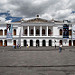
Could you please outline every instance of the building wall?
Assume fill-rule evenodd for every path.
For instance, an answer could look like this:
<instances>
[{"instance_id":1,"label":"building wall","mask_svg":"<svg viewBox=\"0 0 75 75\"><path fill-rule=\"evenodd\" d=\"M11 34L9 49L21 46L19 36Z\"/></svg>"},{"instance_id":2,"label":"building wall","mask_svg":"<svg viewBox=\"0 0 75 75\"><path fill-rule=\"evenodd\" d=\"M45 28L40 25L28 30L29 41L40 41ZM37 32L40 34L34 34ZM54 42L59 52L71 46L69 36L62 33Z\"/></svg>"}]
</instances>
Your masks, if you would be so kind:
<instances>
[{"instance_id":1,"label":"building wall","mask_svg":"<svg viewBox=\"0 0 75 75\"><path fill-rule=\"evenodd\" d=\"M59 33L60 28L62 28L63 27L63 24L60 25L59 24L53 25L53 26L45 25L45 26L41 25L43 29L45 29L46 32L45 33L46 33L46 35L44 36L39 35L39 36L35 36L33 35L33 36L29 36L29 35L28 36L25 36L23 34L24 33L24 29L26 29L27 28L28 29L28 26L31 27L29 29L34 29L34 26L33 25L31 26L30 25L27 25L27 26L22 26L21 24L13 24L13 29L16 29L16 35L14 37L13 32L12 35L13 35L13 38L12 39L7 39L6 36L4 35L4 30L6 29L6 24L5 25L2 25L0 26L0 29L2 29L3 30L3 36L0 36L0 40L2 40L3 41L3 45L4 45L4 40L7 40L7 46L13 46L13 41L16 40L16 44L21 44L21 46L24 46L24 40L26 40L27 41L27 43L30 46L30 40L33 40L33 46L36 46L36 40L39 40L39 46L42 46L42 42L44 40L46 41L46 46L49 46L49 40L52 40L52 46L55 46L56 45L56 46L59 46L60 43L59 42L60 42L60 40L62 40L62 44L63 46L69 46L69 40L73 40L71 39L73 37L69 36L69 39L66 40L64 39L63 39L63 35L61 35ZM48 29L50 28L52 30L52 35L50 36L47 35L47 26L48 26ZM40 26L37 26L37 24L35 25L35 28L36 28L35 30L38 28L40 29ZM69 29L72 29L72 27L70 26ZM73 41L72 41L72 45L73 45ZM59 28L59 27L61 27ZM55 42L56 41L56 42Z\"/></svg>"}]
</instances>

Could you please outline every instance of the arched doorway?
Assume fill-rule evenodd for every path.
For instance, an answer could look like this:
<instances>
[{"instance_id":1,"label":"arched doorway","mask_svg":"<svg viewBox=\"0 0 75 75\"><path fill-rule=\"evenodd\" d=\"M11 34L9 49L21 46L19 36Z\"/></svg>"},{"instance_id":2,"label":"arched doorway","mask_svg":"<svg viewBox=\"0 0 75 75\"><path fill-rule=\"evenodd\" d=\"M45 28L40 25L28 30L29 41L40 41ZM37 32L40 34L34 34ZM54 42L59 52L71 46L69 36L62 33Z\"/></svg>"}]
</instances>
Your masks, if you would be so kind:
<instances>
[{"instance_id":1,"label":"arched doorway","mask_svg":"<svg viewBox=\"0 0 75 75\"><path fill-rule=\"evenodd\" d=\"M16 40L14 40L13 43L13 45L17 46L16 45Z\"/></svg>"},{"instance_id":2,"label":"arched doorway","mask_svg":"<svg viewBox=\"0 0 75 75\"><path fill-rule=\"evenodd\" d=\"M0 46L3 46L3 42L4 41L0 40Z\"/></svg>"},{"instance_id":3,"label":"arched doorway","mask_svg":"<svg viewBox=\"0 0 75 75\"><path fill-rule=\"evenodd\" d=\"M4 41L4 46L7 46L7 40Z\"/></svg>"},{"instance_id":4,"label":"arched doorway","mask_svg":"<svg viewBox=\"0 0 75 75\"><path fill-rule=\"evenodd\" d=\"M52 46L52 40L49 40L49 46Z\"/></svg>"},{"instance_id":5,"label":"arched doorway","mask_svg":"<svg viewBox=\"0 0 75 75\"><path fill-rule=\"evenodd\" d=\"M36 45L39 46L39 40L36 40Z\"/></svg>"},{"instance_id":6,"label":"arched doorway","mask_svg":"<svg viewBox=\"0 0 75 75\"><path fill-rule=\"evenodd\" d=\"M72 46L71 40L69 40L69 46Z\"/></svg>"},{"instance_id":7,"label":"arched doorway","mask_svg":"<svg viewBox=\"0 0 75 75\"><path fill-rule=\"evenodd\" d=\"M33 40L30 40L30 46L33 46Z\"/></svg>"},{"instance_id":8,"label":"arched doorway","mask_svg":"<svg viewBox=\"0 0 75 75\"><path fill-rule=\"evenodd\" d=\"M28 41L24 40L24 46L27 46L27 42Z\"/></svg>"},{"instance_id":9,"label":"arched doorway","mask_svg":"<svg viewBox=\"0 0 75 75\"><path fill-rule=\"evenodd\" d=\"M59 44L63 45L62 44L62 40L60 40Z\"/></svg>"},{"instance_id":10,"label":"arched doorway","mask_svg":"<svg viewBox=\"0 0 75 75\"><path fill-rule=\"evenodd\" d=\"M42 42L42 46L46 46L46 41L44 39Z\"/></svg>"},{"instance_id":11,"label":"arched doorway","mask_svg":"<svg viewBox=\"0 0 75 75\"><path fill-rule=\"evenodd\" d=\"M75 46L75 40L73 40L73 46Z\"/></svg>"}]
</instances>

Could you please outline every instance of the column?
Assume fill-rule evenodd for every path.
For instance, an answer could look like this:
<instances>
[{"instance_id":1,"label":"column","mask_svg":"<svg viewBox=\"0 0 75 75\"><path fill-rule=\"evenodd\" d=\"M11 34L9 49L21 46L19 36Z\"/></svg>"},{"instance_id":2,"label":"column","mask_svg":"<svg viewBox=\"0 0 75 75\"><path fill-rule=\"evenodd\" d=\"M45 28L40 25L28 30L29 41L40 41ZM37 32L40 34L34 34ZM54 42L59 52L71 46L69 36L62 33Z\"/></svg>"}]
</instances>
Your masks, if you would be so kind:
<instances>
[{"instance_id":1,"label":"column","mask_svg":"<svg viewBox=\"0 0 75 75\"><path fill-rule=\"evenodd\" d=\"M46 36L48 36L48 25L46 28Z\"/></svg>"},{"instance_id":2,"label":"column","mask_svg":"<svg viewBox=\"0 0 75 75\"><path fill-rule=\"evenodd\" d=\"M21 46L24 46L24 41L25 40L21 39Z\"/></svg>"},{"instance_id":3,"label":"column","mask_svg":"<svg viewBox=\"0 0 75 75\"><path fill-rule=\"evenodd\" d=\"M17 46L19 43L17 38L16 43Z\"/></svg>"},{"instance_id":4,"label":"column","mask_svg":"<svg viewBox=\"0 0 75 75\"><path fill-rule=\"evenodd\" d=\"M73 40L71 41L72 43L72 47L73 45Z\"/></svg>"},{"instance_id":5,"label":"column","mask_svg":"<svg viewBox=\"0 0 75 75\"><path fill-rule=\"evenodd\" d=\"M34 39L33 42L33 46L36 46L36 39Z\"/></svg>"},{"instance_id":6,"label":"column","mask_svg":"<svg viewBox=\"0 0 75 75\"><path fill-rule=\"evenodd\" d=\"M42 26L40 26L40 36L42 36Z\"/></svg>"},{"instance_id":7,"label":"column","mask_svg":"<svg viewBox=\"0 0 75 75\"><path fill-rule=\"evenodd\" d=\"M47 38L46 42L46 46L49 46L49 40Z\"/></svg>"},{"instance_id":8,"label":"column","mask_svg":"<svg viewBox=\"0 0 75 75\"><path fill-rule=\"evenodd\" d=\"M39 46L42 46L42 39L40 39L39 42Z\"/></svg>"},{"instance_id":9,"label":"column","mask_svg":"<svg viewBox=\"0 0 75 75\"><path fill-rule=\"evenodd\" d=\"M28 38L27 41L28 46L30 46L30 40Z\"/></svg>"},{"instance_id":10,"label":"column","mask_svg":"<svg viewBox=\"0 0 75 75\"><path fill-rule=\"evenodd\" d=\"M2 40L3 42L3 47L4 45L4 40Z\"/></svg>"},{"instance_id":11,"label":"column","mask_svg":"<svg viewBox=\"0 0 75 75\"><path fill-rule=\"evenodd\" d=\"M23 32L23 27L21 27L21 35L22 37L24 33Z\"/></svg>"},{"instance_id":12,"label":"column","mask_svg":"<svg viewBox=\"0 0 75 75\"><path fill-rule=\"evenodd\" d=\"M34 27L34 36L36 36L35 25Z\"/></svg>"},{"instance_id":13,"label":"column","mask_svg":"<svg viewBox=\"0 0 75 75\"><path fill-rule=\"evenodd\" d=\"M4 37L4 33L5 33L3 28L3 35Z\"/></svg>"},{"instance_id":14,"label":"column","mask_svg":"<svg viewBox=\"0 0 75 75\"><path fill-rule=\"evenodd\" d=\"M29 36L29 25L27 28L27 33L28 31L27 35Z\"/></svg>"}]
</instances>

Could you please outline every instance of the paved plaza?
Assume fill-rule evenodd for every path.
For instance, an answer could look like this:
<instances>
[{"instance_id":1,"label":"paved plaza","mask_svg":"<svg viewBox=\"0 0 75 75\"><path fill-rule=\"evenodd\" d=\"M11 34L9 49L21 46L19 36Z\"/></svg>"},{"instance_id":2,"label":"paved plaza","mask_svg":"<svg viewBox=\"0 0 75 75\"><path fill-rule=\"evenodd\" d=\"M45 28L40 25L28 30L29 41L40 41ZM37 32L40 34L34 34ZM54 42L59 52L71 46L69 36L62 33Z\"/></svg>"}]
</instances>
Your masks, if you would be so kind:
<instances>
[{"instance_id":1,"label":"paved plaza","mask_svg":"<svg viewBox=\"0 0 75 75\"><path fill-rule=\"evenodd\" d=\"M59 53L59 49L57 46L56 50L54 47L37 47L39 48L33 47L28 47L30 48L23 47L20 49L14 49L11 47L0 47L0 75L75 75L75 47L63 47L62 51L63 52Z\"/></svg>"}]
</instances>

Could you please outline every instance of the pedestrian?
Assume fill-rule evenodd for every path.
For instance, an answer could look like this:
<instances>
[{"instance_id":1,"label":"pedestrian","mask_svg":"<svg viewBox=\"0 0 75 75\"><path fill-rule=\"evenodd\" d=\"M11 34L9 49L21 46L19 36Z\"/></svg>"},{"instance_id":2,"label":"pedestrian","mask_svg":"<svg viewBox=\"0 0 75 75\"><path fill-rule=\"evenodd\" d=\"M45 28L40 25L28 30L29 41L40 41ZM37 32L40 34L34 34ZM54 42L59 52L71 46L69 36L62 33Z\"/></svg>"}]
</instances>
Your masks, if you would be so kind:
<instances>
[{"instance_id":1,"label":"pedestrian","mask_svg":"<svg viewBox=\"0 0 75 75\"><path fill-rule=\"evenodd\" d=\"M15 48L15 45L13 45L13 48Z\"/></svg>"},{"instance_id":2,"label":"pedestrian","mask_svg":"<svg viewBox=\"0 0 75 75\"><path fill-rule=\"evenodd\" d=\"M27 43L27 48L29 48L28 44Z\"/></svg>"},{"instance_id":3,"label":"pedestrian","mask_svg":"<svg viewBox=\"0 0 75 75\"><path fill-rule=\"evenodd\" d=\"M63 51L62 50L62 45L59 45L59 52Z\"/></svg>"},{"instance_id":4,"label":"pedestrian","mask_svg":"<svg viewBox=\"0 0 75 75\"><path fill-rule=\"evenodd\" d=\"M17 48L19 48L19 44L17 44Z\"/></svg>"},{"instance_id":5,"label":"pedestrian","mask_svg":"<svg viewBox=\"0 0 75 75\"><path fill-rule=\"evenodd\" d=\"M36 42L36 47L38 47L38 44Z\"/></svg>"},{"instance_id":6,"label":"pedestrian","mask_svg":"<svg viewBox=\"0 0 75 75\"><path fill-rule=\"evenodd\" d=\"M56 48L56 43L55 45L55 50Z\"/></svg>"},{"instance_id":7,"label":"pedestrian","mask_svg":"<svg viewBox=\"0 0 75 75\"><path fill-rule=\"evenodd\" d=\"M13 45L13 48L16 49L16 45Z\"/></svg>"},{"instance_id":8,"label":"pedestrian","mask_svg":"<svg viewBox=\"0 0 75 75\"><path fill-rule=\"evenodd\" d=\"M16 49L16 44L14 48Z\"/></svg>"},{"instance_id":9,"label":"pedestrian","mask_svg":"<svg viewBox=\"0 0 75 75\"><path fill-rule=\"evenodd\" d=\"M19 45L20 50L21 49L21 45Z\"/></svg>"}]
</instances>

